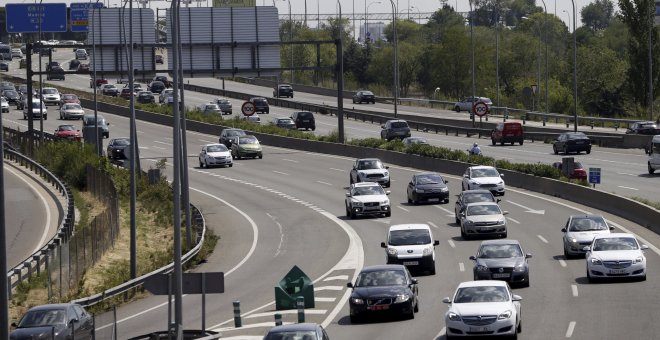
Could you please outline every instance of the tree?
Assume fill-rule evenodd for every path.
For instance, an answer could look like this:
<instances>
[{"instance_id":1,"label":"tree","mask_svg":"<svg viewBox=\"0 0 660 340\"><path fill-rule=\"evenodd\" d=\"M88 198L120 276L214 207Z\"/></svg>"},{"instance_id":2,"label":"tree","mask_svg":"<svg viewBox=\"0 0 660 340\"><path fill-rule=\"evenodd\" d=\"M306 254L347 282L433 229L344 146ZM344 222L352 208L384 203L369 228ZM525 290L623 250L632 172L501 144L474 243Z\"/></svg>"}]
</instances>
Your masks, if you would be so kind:
<instances>
[{"instance_id":1,"label":"tree","mask_svg":"<svg viewBox=\"0 0 660 340\"><path fill-rule=\"evenodd\" d=\"M615 52L606 47L600 46L583 46L578 48L578 58L579 62L578 75L578 85L580 102L582 107L587 113L594 114L605 117L615 117L623 112L623 101L622 88L625 83L627 66L626 62L618 58Z\"/></svg>"},{"instance_id":2,"label":"tree","mask_svg":"<svg viewBox=\"0 0 660 340\"><path fill-rule=\"evenodd\" d=\"M614 16L614 3L610 0L597 0L592 3L584 7L581 11L581 20L584 25L591 28L591 30L595 32L603 30L608 27Z\"/></svg>"},{"instance_id":3,"label":"tree","mask_svg":"<svg viewBox=\"0 0 660 340\"><path fill-rule=\"evenodd\" d=\"M371 62L373 53L372 44L369 42L362 46L353 40L351 40L344 52L344 72L347 73L352 74L360 86L366 86L372 80L369 76L368 71L368 67Z\"/></svg>"}]
</instances>

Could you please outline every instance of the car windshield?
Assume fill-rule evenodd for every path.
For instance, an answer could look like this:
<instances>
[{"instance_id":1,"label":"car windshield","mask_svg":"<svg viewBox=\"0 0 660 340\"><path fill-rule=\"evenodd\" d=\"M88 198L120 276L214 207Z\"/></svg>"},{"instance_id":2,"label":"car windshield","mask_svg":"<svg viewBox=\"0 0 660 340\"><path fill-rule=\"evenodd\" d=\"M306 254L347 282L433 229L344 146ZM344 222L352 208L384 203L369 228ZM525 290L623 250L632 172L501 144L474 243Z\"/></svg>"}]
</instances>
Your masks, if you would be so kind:
<instances>
[{"instance_id":1,"label":"car windshield","mask_svg":"<svg viewBox=\"0 0 660 340\"><path fill-rule=\"evenodd\" d=\"M59 132L60 131L74 131L76 130L74 126L72 125L62 125L58 127Z\"/></svg>"},{"instance_id":2,"label":"car windshield","mask_svg":"<svg viewBox=\"0 0 660 340\"><path fill-rule=\"evenodd\" d=\"M130 144L130 140L128 139L115 139L113 145L118 146L126 146Z\"/></svg>"},{"instance_id":3,"label":"car windshield","mask_svg":"<svg viewBox=\"0 0 660 340\"><path fill-rule=\"evenodd\" d=\"M473 178L486 177L498 177L499 173L493 168L475 168L477 169L472 169L471 173Z\"/></svg>"},{"instance_id":4,"label":"car windshield","mask_svg":"<svg viewBox=\"0 0 660 340\"><path fill-rule=\"evenodd\" d=\"M358 170L381 169L384 169L384 167L380 161L378 160L362 160L358 162Z\"/></svg>"},{"instance_id":5,"label":"car windshield","mask_svg":"<svg viewBox=\"0 0 660 340\"><path fill-rule=\"evenodd\" d=\"M394 128L407 128L408 126L407 122L399 121L401 122L395 122L391 123L391 127Z\"/></svg>"},{"instance_id":6,"label":"car windshield","mask_svg":"<svg viewBox=\"0 0 660 340\"><path fill-rule=\"evenodd\" d=\"M464 203L487 202L494 202L494 196L489 192L485 192L483 193L475 193L463 194L463 199Z\"/></svg>"},{"instance_id":7,"label":"car windshield","mask_svg":"<svg viewBox=\"0 0 660 340\"><path fill-rule=\"evenodd\" d=\"M427 244L431 243L431 238L428 230L424 229L412 229L408 230L394 230L390 232L389 244L393 246L410 245L418 245Z\"/></svg>"},{"instance_id":8,"label":"car windshield","mask_svg":"<svg viewBox=\"0 0 660 340\"><path fill-rule=\"evenodd\" d=\"M522 252L520 246L516 244L487 244L480 247L478 258L503 258L522 257Z\"/></svg>"},{"instance_id":9,"label":"car windshield","mask_svg":"<svg viewBox=\"0 0 660 340\"><path fill-rule=\"evenodd\" d=\"M59 92L55 89L43 89L42 92L44 94L56 94Z\"/></svg>"},{"instance_id":10,"label":"car windshield","mask_svg":"<svg viewBox=\"0 0 660 340\"><path fill-rule=\"evenodd\" d=\"M383 188L379 185L374 185L370 186L364 186L356 187L353 189L352 196L374 195L385 195L385 192Z\"/></svg>"},{"instance_id":11,"label":"car windshield","mask_svg":"<svg viewBox=\"0 0 660 340\"><path fill-rule=\"evenodd\" d=\"M405 273L401 270L380 270L378 271L373 271L363 272L358 276L355 287L383 286L398 286L406 284L406 278Z\"/></svg>"},{"instance_id":12,"label":"car windshield","mask_svg":"<svg viewBox=\"0 0 660 340\"><path fill-rule=\"evenodd\" d=\"M63 95L63 99L66 100L74 100L78 98L74 95Z\"/></svg>"},{"instance_id":13,"label":"car windshield","mask_svg":"<svg viewBox=\"0 0 660 340\"><path fill-rule=\"evenodd\" d=\"M291 119L285 118L283 119L278 119L278 123L281 124L294 124L294 123Z\"/></svg>"},{"instance_id":14,"label":"car windshield","mask_svg":"<svg viewBox=\"0 0 660 340\"><path fill-rule=\"evenodd\" d=\"M657 127L655 123L642 123L644 124L639 124L639 128L641 129L648 128L655 128Z\"/></svg>"},{"instance_id":15,"label":"car windshield","mask_svg":"<svg viewBox=\"0 0 660 340\"><path fill-rule=\"evenodd\" d=\"M467 210L467 215L469 216L480 215L497 215L501 214L501 211L499 207L495 204L492 204L488 205L481 205L469 206Z\"/></svg>"},{"instance_id":16,"label":"car windshield","mask_svg":"<svg viewBox=\"0 0 660 340\"><path fill-rule=\"evenodd\" d=\"M370 91L364 91L363 90L362 95L372 95L374 94Z\"/></svg>"},{"instance_id":17,"label":"car windshield","mask_svg":"<svg viewBox=\"0 0 660 340\"><path fill-rule=\"evenodd\" d=\"M239 140L239 144L257 144L259 143L257 139L254 137L240 137Z\"/></svg>"},{"instance_id":18,"label":"car windshield","mask_svg":"<svg viewBox=\"0 0 660 340\"><path fill-rule=\"evenodd\" d=\"M66 324L66 315L65 310L61 309L56 310L44 310L28 311L20 321L18 325L19 328L25 328Z\"/></svg>"},{"instance_id":19,"label":"car windshield","mask_svg":"<svg viewBox=\"0 0 660 340\"><path fill-rule=\"evenodd\" d=\"M569 227L569 231L575 232L586 231L590 231L607 230L609 229L605 221L602 217L584 217L582 218L573 218Z\"/></svg>"},{"instance_id":20,"label":"car windshield","mask_svg":"<svg viewBox=\"0 0 660 340\"><path fill-rule=\"evenodd\" d=\"M424 175L420 175L416 176L416 183L419 185L435 184L444 183L444 181L442 177L438 175L432 174L426 174Z\"/></svg>"},{"instance_id":21,"label":"car windshield","mask_svg":"<svg viewBox=\"0 0 660 340\"><path fill-rule=\"evenodd\" d=\"M478 287L467 287L459 288L454 299L453 303L470 303L493 302L505 302L509 300L507 289L502 286L480 286Z\"/></svg>"},{"instance_id":22,"label":"car windshield","mask_svg":"<svg viewBox=\"0 0 660 340\"><path fill-rule=\"evenodd\" d=\"M254 98L253 101L254 103L263 104L267 104L267 103L266 99L260 98Z\"/></svg>"},{"instance_id":23,"label":"car windshield","mask_svg":"<svg viewBox=\"0 0 660 340\"><path fill-rule=\"evenodd\" d=\"M227 147L225 145L219 144L217 145L212 145L207 147L207 152L223 152L228 151Z\"/></svg>"},{"instance_id":24,"label":"car windshield","mask_svg":"<svg viewBox=\"0 0 660 340\"><path fill-rule=\"evenodd\" d=\"M316 333L312 329L308 331L285 331L269 332L263 340L317 340Z\"/></svg>"},{"instance_id":25,"label":"car windshield","mask_svg":"<svg viewBox=\"0 0 660 340\"><path fill-rule=\"evenodd\" d=\"M81 105L73 103L71 104L65 104L63 108L67 110L80 110L82 109Z\"/></svg>"},{"instance_id":26,"label":"car windshield","mask_svg":"<svg viewBox=\"0 0 660 340\"><path fill-rule=\"evenodd\" d=\"M236 136L244 136L246 133L242 130L228 130L225 135L229 137Z\"/></svg>"},{"instance_id":27,"label":"car windshield","mask_svg":"<svg viewBox=\"0 0 660 340\"><path fill-rule=\"evenodd\" d=\"M595 240L592 251L607 251L630 250L634 250L639 249L638 245L635 239L631 237L613 237L609 238L600 238Z\"/></svg>"}]
</instances>

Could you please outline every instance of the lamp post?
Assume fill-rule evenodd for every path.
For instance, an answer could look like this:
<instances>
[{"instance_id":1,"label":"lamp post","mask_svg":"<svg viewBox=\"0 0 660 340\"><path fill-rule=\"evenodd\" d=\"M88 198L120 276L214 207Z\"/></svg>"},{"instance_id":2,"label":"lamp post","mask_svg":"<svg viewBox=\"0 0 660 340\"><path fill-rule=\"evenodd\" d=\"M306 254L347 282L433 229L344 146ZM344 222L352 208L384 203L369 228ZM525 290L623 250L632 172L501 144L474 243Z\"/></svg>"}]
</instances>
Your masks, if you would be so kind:
<instances>
[{"instance_id":1,"label":"lamp post","mask_svg":"<svg viewBox=\"0 0 660 340\"><path fill-rule=\"evenodd\" d=\"M337 75L337 90L338 88L337 105L338 131L339 143L344 144L344 138L343 95L343 62L342 21L342 13L341 4L339 0L337 0L337 4L339 7L339 17L338 34L339 42L337 48L337 57L339 65L339 71Z\"/></svg>"},{"instance_id":2,"label":"lamp post","mask_svg":"<svg viewBox=\"0 0 660 340\"><path fill-rule=\"evenodd\" d=\"M577 118L578 114L577 113L577 102L578 98L577 87L577 53L576 30L576 10L575 1L571 0L573 7L573 43L574 47L573 54L573 74L574 96L574 132L577 132L577 124L578 126Z\"/></svg>"},{"instance_id":3,"label":"lamp post","mask_svg":"<svg viewBox=\"0 0 660 340\"><path fill-rule=\"evenodd\" d=\"M546 31L545 50L545 104L545 108L546 114L549 113L548 88L548 56L547 49L548 45L547 38L547 33ZM543 27L545 27L545 19L542 28L539 22L535 22L534 26L537 30L539 35L539 43L538 64L537 62L538 68L538 79L537 83L540 88L541 74L541 47ZM539 95L538 106L540 109L540 100L541 96ZM522 17L522 19L527 20L527 17Z\"/></svg>"},{"instance_id":4,"label":"lamp post","mask_svg":"<svg viewBox=\"0 0 660 340\"><path fill-rule=\"evenodd\" d=\"M653 86L653 75L652 68L653 70L652 53L652 43L653 41L652 36L654 28L655 5L655 1L650 1L649 26L649 32L648 55L648 59L649 71L648 75L649 79L649 98L648 102L649 108L649 120L653 122L654 110L653 106L654 100L653 95L654 91Z\"/></svg>"},{"instance_id":5,"label":"lamp post","mask_svg":"<svg viewBox=\"0 0 660 340\"><path fill-rule=\"evenodd\" d=\"M422 25L421 24L421 11L418 7L412 6L409 8L414 9L418 12L418 24Z\"/></svg>"},{"instance_id":6,"label":"lamp post","mask_svg":"<svg viewBox=\"0 0 660 340\"><path fill-rule=\"evenodd\" d=\"M392 0L390 0L392 8L393 22L392 24L393 28L394 57L394 118L397 118L398 108L398 101L399 83L398 50L398 42L396 27L396 22L397 8Z\"/></svg>"},{"instance_id":7,"label":"lamp post","mask_svg":"<svg viewBox=\"0 0 660 340\"><path fill-rule=\"evenodd\" d=\"M499 20L500 22L499 15L499 0L497 0L495 6L495 13L496 43L496 101L497 107L500 107L500 90L499 67ZM473 96L474 98L474 93Z\"/></svg>"},{"instance_id":8,"label":"lamp post","mask_svg":"<svg viewBox=\"0 0 660 340\"><path fill-rule=\"evenodd\" d=\"M475 78L475 61L474 48L473 25L473 14L472 0L469 0L470 10L470 19L469 17L470 25L470 29L471 51L471 65L472 95L473 101L476 94L475 85L476 87ZM475 127L475 117L473 111L471 115L472 119L472 126ZM499 85L498 87L498 100L499 98Z\"/></svg>"},{"instance_id":9,"label":"lamp post","mask_svg":"<svg viewBox=\"0 0 660 340\"><path fill-rule=\"evenodd\" d=\"M368 11L370 6L374 4L381 4L381 1L371 1L366 8L365 13L365 43L368 35L369 35L368 24Z\"/></svg>"},{"instance_id":10,"label":"lamp post","mask_svg":"<svg viewBox=\"0 0 660 340\"><path fill-rule=\"evenodd\" d=\"M548 94L548 40L547 29L548 31L547 22L547 8L544 0L541 0L544 6L544 22L543 26L545 34L545 88L546 114L548 114L550 105Z\"/></svg>"}]
</instances>

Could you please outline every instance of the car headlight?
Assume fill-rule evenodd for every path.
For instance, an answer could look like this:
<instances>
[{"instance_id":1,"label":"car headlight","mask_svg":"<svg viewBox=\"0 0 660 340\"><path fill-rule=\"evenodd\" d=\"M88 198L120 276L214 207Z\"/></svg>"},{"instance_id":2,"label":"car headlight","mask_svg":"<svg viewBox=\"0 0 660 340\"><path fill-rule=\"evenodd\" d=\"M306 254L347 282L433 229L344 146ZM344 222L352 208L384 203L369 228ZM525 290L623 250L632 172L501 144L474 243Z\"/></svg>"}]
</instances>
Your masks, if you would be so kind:
<instances>
[{"instance_id":1,"label":"car headlight","mask_svg":"<svg viewBox=\"0 0 660 340\"><path fill-rule=\"evenodd\" d=\"M602 261L599 259L595 258L591 258L591 263L594 265L602 265Z\"/></svg>"},{"instance_id":2,"label":"car headlight","mask_svg":"<svg viewBox=\"0 0 660 340\"><path fill-rule=\"evenodd\" d=\"M389 255L393 255L393 256L398 254L398 253L397 249L393 248L387 248L387 252Z\"/></svg>"},{"instance_id":3,"label":"car headlight","mask_svg":"<svg viewBox=\"0 0 660 340\"><path fill-rule=\"evenodd\" d=\"M525 271L525 267L524 264L520 264L516 266L514 266L514 272L523 272Z\"/></svg>"},{"instance_id":4,"label":"car headlight","mask_svg":"<svg viewBox=\"0 0 660 340\"><path fill-rule=\"evenodd\" d=\"M488 272L489 270L489 268L487 266L483 265L477 265L476 268L477 271L482 272Z\"/></svg>"},{"instance_id":5,"label":"car headlight","mask_svg":"<svg viewBox=\"0 0 660 340\"><path fill-rule=\"evenodd\" d=\"M470 226L474 225L474 222L470 220L465 220L464 223L466 226Z\"/></svg>"},{"instance_id":6,"label":"car headlight","mask_svg":"<svg viewBox=\"0 0 660 340\"><path fill-rule=\"evenodd\" d=\"M636 258L634 262L636 263L640 263L644 261L644 257L643 256L639 256L641 257Z\"/></svg>"},{"instance_id":7,"label":"car headlight","mask_svg":"<svg viewBox=\"0 0 660 340\"><path fill-rule=\"evenodd\" d=\"M364 300L360 298L351 298L350 301L353 304L364 304Z\"/></svg>"},{"instance_id":8,"label":"car headlight","mask_svg":"<svg viewBox=\"0 0 660 340\"><path fill-rule=\"evenodd\" d=\"M394 302L395 303L402 303L408 301L410 298L410 296L405 294L398 294Z\"/></svg>"},{"instance_id":9,"label":"car headlight","mask_svg":"<svg viewBox=\"0 0 660 340\"><path fill-rule=\"evenodd\" d=\"M433 250L433 247L428 247L423 249L423 255L428 255L432 254Z\"/></svg>"},{"instance_id":10,"label":"car headlight","mask_svg":"<svg viewBox=\"0 0 660 340\"><path fill-rule=\"evenodd\" d=\"M447 316L449 320L454 321L461 321L461 317L457 313L451 312L449 312Z\"/></svg>"},{"instance_id":11,"label":"car headlight","mask_svg":"<svg viewBox=\"0 0 660 340\"><path fill-rule=\"evenodd\" d=\"M508 319L512 316L512 312L509 310L506 311L502 313L498 316L498 320L503 320Z\"/></svg>"},{"instance_id":12,"label":"car headlight","mask_svg":"<svg viewBox=\"0 0 660 340\"><path fill-rule=\"evenodd\" d=\"M571 237L570 242L573 243L577 244L578 242L576 238L572 238Z\"/></svg>"},{"instance_id":13,"label":"car headlight","mask_svg":"<svg viewBox=\"0 0 660 340\"><path fill-rule=\"evenodd\" d=\"M382 174L386 177L390 176L388 175L390 174L386 171Z\"/></svg>"},{"instance_id":14,"label":"car headlight","mask_svg":"<svg viewBox=\"0 0 660 340\"><path fill-rule=\"evenodd\" d=\"M362 207L363 205L363 203L359 201L354 201L352 202L353 206Z\"/></svg>"},{"instance_id":15,"label":"car headlight","mask_svg":"<svg viewBox=\"0 0 660 340\"><path fill-rule=\"evenodd\" d=\"M505 224L505 219L503 218L499 220L496 222L499 224Z\"/></svg>"},{"instance_id":16,"label":"car headlight","mask_svg":"<svg viewBox=\"0 0 660 340\"><path fill-rule=\"evenodd\" d=\"M418 187L415 191L419 193L424 193L425 192L424 189L420 189Z\"/></svg>"},{"instance_id":17,"label":"car headlight","mask_svg":"<svg viewBox=\"0 0 660 340\"><path fill-rule=\"evenodd\" d=\"M388 200L383 200L385 201L381 201L380 204L383 205L389 205L390 203L390 201Z\"/></svg>"},{"instance_id":18,"label":"car headlight","mask_svg":"<svg viewBox=\"0 0 660 340\"><path fill-rule=\"evenodd\" d=\"M503 185L504 183L505 182L501 181L496 184L500 185Z\"/></svg>"},{"instance_id":19,"label":"car headlight","mask_svg":"<svg viewBox=\"0 0 660 340\"><path fill-rule=\"evenodd\" d=\"M441 188L441 192L447 192L450 190L446 187L442 187L444 188Z\"/></svg>"}]
</instances>

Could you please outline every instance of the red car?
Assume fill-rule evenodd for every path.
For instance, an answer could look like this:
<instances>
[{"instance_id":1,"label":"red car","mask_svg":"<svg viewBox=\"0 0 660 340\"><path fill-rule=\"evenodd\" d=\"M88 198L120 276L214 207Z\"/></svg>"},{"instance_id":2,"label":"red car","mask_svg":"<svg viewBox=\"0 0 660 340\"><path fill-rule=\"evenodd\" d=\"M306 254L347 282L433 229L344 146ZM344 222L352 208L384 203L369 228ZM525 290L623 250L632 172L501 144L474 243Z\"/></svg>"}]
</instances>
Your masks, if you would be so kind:
<instances>
[{"instance_id":1,"label":"red car","mask_svg":"<svg viewBox=\"0 0 660 340\"><path fill-rule=\"evenodd\" d=\"M131 97L131 95L135 96L135 93L132 94L130 90L131 89L127 87L123 87L121 91L119 96L124 99L129 100Z\"/></svg>"},{"instance_id":2,"label":"red car","mask_svg":"<svg viewBox=\"0 0 660 340\"><path fill-rule=\"evenodd\" d=\"M80 104L80 101L76 94L62 94L61 97L60 103L60 107L64 104L69 103L73 103Z\"/></svg>"},{"instance_id":3,"label":"red car","mask_svg":"<svg viewBox=\"0 0 660 340\"><path fill-rule=\"evenodd\" d=\"M71 125L59 125L54 134L57 137L70 140L79 141L81 140L81 132L75 126Z\"/></svg>"},{"instance_id":4,"label":"red car","mask_svg":"<svg viewBox=\"0 0 660 340\"><path fill-rule=\"evenodd\" d=\"M573 173L571 174L569 179L572 179L587 180L587 172L583 167L581 163L576 161L575 163L574 161L574 166ZM562 162L555 162L551 165L561 171L562 169Z\"/></svg>"},{"instance_id":5,"label":"red car","mask_svg":"<svg viewBox=\"0 0 660 340\"><path fill-rule=\"evenodd\" d=\"M104 78L97 78L96 81L96 86L97 88L104 84L108 84L108 80ZM93 88L93 79L90 79L90 88Z\"/></svg>"}]
</instances>

